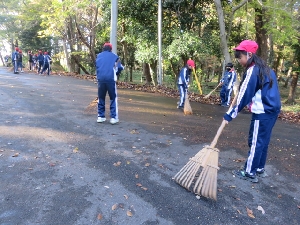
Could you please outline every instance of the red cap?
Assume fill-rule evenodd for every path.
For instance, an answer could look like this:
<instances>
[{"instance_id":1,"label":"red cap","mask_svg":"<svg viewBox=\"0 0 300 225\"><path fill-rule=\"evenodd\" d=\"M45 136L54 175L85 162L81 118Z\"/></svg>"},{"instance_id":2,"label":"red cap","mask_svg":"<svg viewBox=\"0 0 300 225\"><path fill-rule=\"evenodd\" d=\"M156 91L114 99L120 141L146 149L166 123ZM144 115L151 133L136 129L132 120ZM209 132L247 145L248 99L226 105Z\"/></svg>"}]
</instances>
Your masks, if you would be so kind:
<instances>
[{"instance_id":1,"label":"red cap","mask_svg":"<svg viewBox=\"0 0 300 225\"><path fill-rule=\"evenodd\" d=\"M19 50L19 53L22 53L22 50Z\"/></svg>"},{"instance_id":2,"label":"red cap","mask_svg":"<svg viewBox=\"0 0 300 225\"><path fill-rule=\"evenodd\" d=\"M16 49L14 50L19 51L19 48L17 47L14 48Z\"/></svg>"},{"instance_id":3,"label":"red cap","mask_svg":"<svg viewBox=\"0 0 300 225\"><path fill-rule=\"evenodd\" d=\"M258 44L254 41L250 40L246 40L242 41L236 48L233 49L236 50L240 50L253 53L257 53L256 52L258 48Z\"/></svg>"},{"instance_id":4,"label":"red cap","mask_svg":"<svg viewBox=\"0 0 300 225\"><path fill-rule=\"evenodd\" d=\"M188 60L187 63L187 65L193 67L194 69L195 65L195 62L192 60Z\"/></svg>"},{"instance_id":5,"label":"red cap","mask_svg":"<svg viewBox=\"0 0 300 225\"><path fill-rule=\"evenodd\" d=\"M108 42L104 44L103 47L108 46L112 49L112 44Z\"/></svg>"},{"instance_id":6,"label":"red cap","mask_svg":"<svg viewBox=\"0 0 300 225\"><path fill-rule=\"evenodd\" d=\"M47 55L49 53L45 52L44 51L44 55Z\"/></svg>"}]
</instances>

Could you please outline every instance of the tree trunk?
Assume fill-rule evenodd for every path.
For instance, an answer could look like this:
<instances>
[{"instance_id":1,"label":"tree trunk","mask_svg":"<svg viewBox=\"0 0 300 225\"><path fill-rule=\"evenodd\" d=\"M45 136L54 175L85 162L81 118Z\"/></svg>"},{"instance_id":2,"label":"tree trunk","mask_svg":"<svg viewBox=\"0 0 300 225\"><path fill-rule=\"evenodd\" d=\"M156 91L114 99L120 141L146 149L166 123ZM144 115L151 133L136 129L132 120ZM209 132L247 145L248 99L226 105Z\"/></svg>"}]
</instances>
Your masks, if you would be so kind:
<instances>
[{"instance_id":1,"label":"tree trunk","mask_svg":"<svg viewBox=\"0 0 300 225\"><path fill-rule=\"evenodd\" d=\"M148 84L152 82L150 69L150 65L147 63L143 63L143 76L146 80L146 81Z\"/></svg>"},{"instance_id":2,"label":"tree trunk","mask_svg":"<svg viewBox=\"0 0 300 225\"><path fill-rule=\"evenodd\" d=\"M287 88L288 86L289 81L291 76L292 71L292 67L289 67L289 68L285 82L284 87Z\"/></svg>"},{"instance_id":3,"label":"tree trunk","mask_svg":"<svg viewBox=\"0 0 300 225\"><path fill-rule=\"evenodd\" d=\"M292 75L292 79L290 88L288 98L286 102L284 103L294 104L295 102L295 97L297 85L298 80L299 76L299 72L293 72Z\"/></svg>"},{"instance_id":4,"label":"tree trunk","mask_svg":"<svg viewBox=\"0 0 300 225\"><path fill-rule=\"evenodd\" d=\"M225 59L226 63L232 62L229 52L228 47L226 34L225 27L225 21L222 7L221 2L221 0L214 0L214 1L218 15L219 27L220 31L220 35L221 49Z\"/></svg>"},{"instance_id":5,"label":"tree trunk","mask_svg":"<svg viewBox=\"0 0 300 225\"><path fill-rule=\"evenodd\" d=\"M157 61L155 62L150 64L150 70L151 74L152 82L155 87L158 85L157 72Z\"/></svg>"},{"instance_id":6,"label":"tree trunk","mask_svg":"<svg viewBox=\"0 0 300 225\"><path fill-rule=\"evenodd\" d=\"M256 40L257 42L259 47L257 52L256 54L260 56L265 62L268 62L268 52L269 54L268 47L268 41L267 30L263 27L265 26L267 21L264 19L267 18L266 12L267 10L263 7L258 6L258 7L255 8L255 22Z\"/></svg>"},{"instance_id":7,"label":"tree trunk","mask_svg":"<svg viewBox=\"0 0 300 225\"><path fill-rule=\"evenodd\" d=\"M72 17L69 17L67 23L67 33L68 41L70 48L70 71L68 72L74 72L75 70L75 64L74 55L71 54L74 52L74 46L75 40L74 29L72 19L73 21Z\"/></svg>"},{"instance_id":8,"label":"tree trunk","mask_svg":"<svg viewBox=\"0 0 300 225\"><path fill-rule=\"evenodd\" d=\"M178 68L178 66L174 63L172 61L172 60L170 61L172 70L174 74L175 79L174 80L174 87L177 88L177 81L179 76L180 68Z\"/></svg>"}]
</instances>

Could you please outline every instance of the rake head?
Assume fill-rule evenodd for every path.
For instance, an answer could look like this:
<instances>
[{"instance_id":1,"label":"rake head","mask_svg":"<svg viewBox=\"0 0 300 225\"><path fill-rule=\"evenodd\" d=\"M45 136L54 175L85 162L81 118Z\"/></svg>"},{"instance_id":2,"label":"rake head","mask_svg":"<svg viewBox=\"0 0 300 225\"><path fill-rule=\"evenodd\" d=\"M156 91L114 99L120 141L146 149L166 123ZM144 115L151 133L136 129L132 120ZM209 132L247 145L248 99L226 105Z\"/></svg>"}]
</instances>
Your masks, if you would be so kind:
<instances>
[{"instance_id":1,"label":"rake head","mask_svg":"<svg viewBox=\"0 0 300 225\"><path fill-rule=\"evenodd\" d=\"M180 185L187 189L187 190L192 191L196 194L201 195L205 197L215 199L216 201L217 181L218 159L218 154L219 150L215 148L211 148L210 146L206 146L197 153L194 157L190 158L189 162L175 175L173 179ZM190 189L192 186L192 190Z\"/></svg>"}]
</instances>

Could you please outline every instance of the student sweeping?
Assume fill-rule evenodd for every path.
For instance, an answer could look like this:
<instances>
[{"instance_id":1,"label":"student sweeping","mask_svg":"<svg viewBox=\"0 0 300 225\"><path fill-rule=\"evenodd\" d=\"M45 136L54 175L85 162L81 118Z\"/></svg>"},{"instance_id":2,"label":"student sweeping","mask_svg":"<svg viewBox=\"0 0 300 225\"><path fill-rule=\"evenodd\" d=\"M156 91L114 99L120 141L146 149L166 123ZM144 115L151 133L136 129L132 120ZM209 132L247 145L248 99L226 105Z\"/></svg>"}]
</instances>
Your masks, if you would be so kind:
<instances>
[{"instance_id":1,"label":"student sweeping","mask_svg":"<svg viewBox=\"0 0 300 225\"><path fill-rule=\"evenodd\" d=\"M186 64L180 71L179 76L177 81L178 89L180 93L180 100L178 105L177 108L182 109L183 109L184 105L186 92L187 90L190 77L192 69L193 68L195 67L195 64L193 60L188 60Z\"/></svg>"},{"instance_id":2,"label":"student sweeping","mask_svg":"<svg viewBox=\"0 0 300 225\"><path fill-rule=\"evenodd\" d=\"M117 88L116 86L117 76L124 68L121 63L118 56L112 52L112 43L105 43L103 47L103 51L97 55L96 64L96 69L98 88L98 115L97 122L102 123L106 121L105 114L105 100L107 92L110 98L110 123L115 124L119 122L118 111L118 107Z\"/></svg>"},{"instance_id":3,"label":"student sweeping","mask_svg":"<svg viewBox=\"0 0 300 225\"><path fill-rule=\"evenodd\" d=\"M222 87L220 93L221 102L221 106L225 107L229 107L231 97L233 90L234 85L236 80L236 74L232 63L227 63L226 66L226 70L220 82L222 85Z\"/></svg>"},{"instance_id":4,"label":"student sweeping","mask_svg":"<svg viewBox=\"0 0 300 225\"><path fill-rule=\"evenodd\" d=\"M248 139L248 144L250 149L244 167L244 169L233 171L233 174L241 179L248 180L255 183L258 182L257 176L264 177L266 176L265 167L270 139L273 127L276 121L281 108L280 94L276 77L275 72L269 68L263 60L255 54L258 48L258 44L254 41L250 40L244 40L235 49L235 57L238 61L245 69L237 98L236 105L224 115L224 119L229 122L246 106L252 114Z\"/></svg>"}]
</instances>

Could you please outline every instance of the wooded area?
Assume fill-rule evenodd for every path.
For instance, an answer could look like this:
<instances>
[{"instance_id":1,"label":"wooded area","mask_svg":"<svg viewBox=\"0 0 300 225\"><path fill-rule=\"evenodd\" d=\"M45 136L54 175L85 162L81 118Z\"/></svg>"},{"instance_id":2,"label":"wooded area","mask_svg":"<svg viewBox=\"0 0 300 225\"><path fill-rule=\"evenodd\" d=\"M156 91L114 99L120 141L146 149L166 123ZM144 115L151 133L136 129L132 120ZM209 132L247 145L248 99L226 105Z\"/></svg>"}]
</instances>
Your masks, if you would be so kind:
<instances>
[{"instance_id":1,"label":"wooded area","mask_svg":"<svg viewBox=\"0 0 300 225\"><path fill-rule=\"evenodd\" d=\"M232 49L241 41L247 39L256 40L260 47L258 53L276 72L279 80L290 87L288 102L294 103L299 76L300 50L300 39L299 2L292 0L221 0L162 0L162 45L163 67L163 84L174 84L179 71L188 58L192 58L196 63L196 72L201 84L217 79L222 73L222 65L227 62L234 62L238 71L242 71L234 60ZM10 55L15 46L20 47L24 52L41 50L50 52L53 60L67 71L82 74L95 74L95 63L96 55L101 51L103 43L110 40L111 0L88 1L84 0L51 0L44 2L28 0L20 2L16 0L2 0L0 10L0 37L1 59L3 63L3 54ZM118 0L118 54L126 68L121 79L132 82L133 71L139 70L143 72L146 82L157 85L158 57L158 41L157 37L158 17L158 0Z\"/></svg>"}]
</instances>

